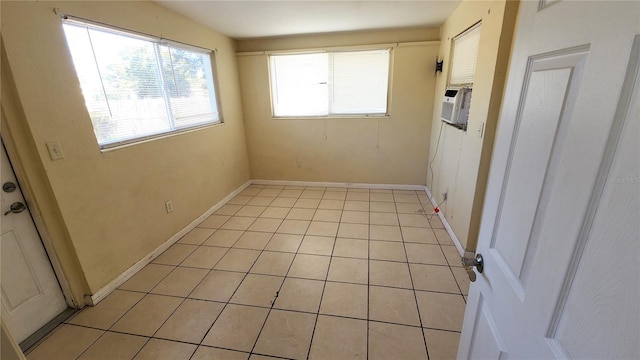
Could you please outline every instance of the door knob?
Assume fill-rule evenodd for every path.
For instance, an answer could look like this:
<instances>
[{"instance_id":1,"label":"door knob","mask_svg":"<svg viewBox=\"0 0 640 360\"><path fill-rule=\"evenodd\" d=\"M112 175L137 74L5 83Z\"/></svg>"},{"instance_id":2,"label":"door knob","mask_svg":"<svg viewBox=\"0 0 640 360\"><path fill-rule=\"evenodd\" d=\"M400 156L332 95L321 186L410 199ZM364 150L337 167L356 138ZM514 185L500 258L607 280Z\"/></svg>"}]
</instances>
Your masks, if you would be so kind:
<instances>
[{"instance_id":1,"label":"door knob","mask_svg":"<svg viewBox=\"0 0 640 360\"><path fill-rule=\"evenodd\" d=\"M471 282L475 282L476 278L476 275L473 269L474 266L480 274L482 273L484 268L484 263L483 258L481 254L476 254L475 258L469 257L461 257L462 264L466 271L468 275Z\"/></svg>"},{"instance_id":2,"label":"door knob","mask_svg":"<svg viewBox=\"0 0 640 360\"><path fill-rule=\"evenodd\" d=\"M10 209L10 210L4 213L4 217L5 216L11 213L18 213L22 212L27 209L26 208L25 204L24 204L21 202L15 202L11 204Z\"/></svg>"},{"instance_id":3,"label":"door knob","mask_svg":"<svg viewBox=\"0 0 640 360\"><path fill-rule=\"evenodd\" d=\"M7 182L2 185L3 192L4 191L10 193L16 190L17 187L16 184L10 181Z\"/></svg>"}]
</instances>

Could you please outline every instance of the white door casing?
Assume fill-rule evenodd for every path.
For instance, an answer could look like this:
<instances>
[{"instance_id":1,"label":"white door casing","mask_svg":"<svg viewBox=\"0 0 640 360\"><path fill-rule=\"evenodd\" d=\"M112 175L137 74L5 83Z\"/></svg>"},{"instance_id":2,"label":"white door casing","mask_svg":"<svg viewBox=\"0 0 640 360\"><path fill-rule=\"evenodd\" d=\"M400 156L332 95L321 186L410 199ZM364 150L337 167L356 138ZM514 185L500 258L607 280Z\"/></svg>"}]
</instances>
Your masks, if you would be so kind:
<instances>
[{"instance_id":1,"label":"white door casing","mask_svg":"<svg viewBox=\"0 0 640 360\"><path fill-rule=\"evenodd\" d=\"M67 305L40 238L28 209L19 213L10 213L4 216L5 212L9 210L12 203L18 202L26 204L19 187L12 192L1 191L1 220L0 277L2 317L16 341L21 342L67 308ZM1 184L8 182L18 185L3 145L0 145L1 151Z\"/></svg>"},{"instance_id":2,"label":"white door casing","mask_svg":"<svg viewBox=\"0 0 640 360\"><path fill-rule=\"evenodd\" d=\"M492 160L477 250L484 258L484 271L470 289L458 354L460 359L535 358L637 358L639 353L640 320L640 192L639 177L640 111L639 107L640 19L640 2L522 1L508 78Z\"/></svg>"}]
</instances>

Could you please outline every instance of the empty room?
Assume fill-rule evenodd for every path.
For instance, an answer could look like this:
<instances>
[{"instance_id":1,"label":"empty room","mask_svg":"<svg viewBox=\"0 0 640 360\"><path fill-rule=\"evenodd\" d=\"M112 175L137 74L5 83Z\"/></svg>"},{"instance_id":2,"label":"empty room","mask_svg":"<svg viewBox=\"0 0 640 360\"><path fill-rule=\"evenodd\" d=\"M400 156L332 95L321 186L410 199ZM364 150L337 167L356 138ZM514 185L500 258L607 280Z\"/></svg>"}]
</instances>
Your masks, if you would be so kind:
<instances>
[{"instance_id":1,"label":"empty room","mask_svg":"<svg viewBox=\"0 0 640 360\"><path fill-rule=\"evenodd\" d=\"M1 1L1 26L2 216L1 223L1 359L444 359L557 358L632 359L640 355L640 222L640 1L501 0L389 1Z\"/></svg>"}]
</instances>

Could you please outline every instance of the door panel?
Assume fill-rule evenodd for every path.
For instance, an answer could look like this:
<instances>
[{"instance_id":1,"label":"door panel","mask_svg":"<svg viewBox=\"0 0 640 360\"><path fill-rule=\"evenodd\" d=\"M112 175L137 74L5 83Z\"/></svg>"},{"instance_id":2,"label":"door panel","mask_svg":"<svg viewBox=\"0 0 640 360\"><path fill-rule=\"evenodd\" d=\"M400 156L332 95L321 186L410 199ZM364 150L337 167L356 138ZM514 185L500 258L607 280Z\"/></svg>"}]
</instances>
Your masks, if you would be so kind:
<instances>
[{"instance_id":1,"label":"door panel","mask_svg":"<svg viewBox=\"0 0 640 360\"><path fill-rule=\"evenodd\" d=\"M640 266L637 257L640 252L640 188L638 184L638 152L640 112L638 108L638 44L632 46L640 29L640 2L587 2L565 1L544 2L522 1L505 95L494 149L477 250L484 255L484 271L471 286L460 343L458 358L634 358L639 352L640 284Z\"/></svg>"},{"instance_id":2,"label":"door panel","mask_svg":"<svg viewBox=\"0 0 640 360\"><path fill-rule=\"evenodd\" d=\"M5 214L10 208L11 204L17 202L26 203L24 198L18 186L14 191L10 192L0 190L2 203L1 211L2 227L0 239L1 243L1 254L0 285L2 296L2 317L16 341L21 342L67 308L65 300L28 209L22 212ZM0 146L1 150L1 183L10 182L18 184L5 151L4 146Z\"/></svg>"}]
</instances>

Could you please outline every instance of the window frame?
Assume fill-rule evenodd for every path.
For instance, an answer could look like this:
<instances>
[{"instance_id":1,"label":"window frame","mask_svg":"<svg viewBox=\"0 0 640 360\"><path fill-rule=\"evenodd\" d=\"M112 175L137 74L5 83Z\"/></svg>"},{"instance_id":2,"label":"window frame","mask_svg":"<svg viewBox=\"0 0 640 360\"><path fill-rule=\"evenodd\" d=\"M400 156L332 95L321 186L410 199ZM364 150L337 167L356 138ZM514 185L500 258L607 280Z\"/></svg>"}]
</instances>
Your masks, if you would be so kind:
<instances>
[{"instance_id":1,"label":"window frame","mask_svg":"<svg viewBox=\"0 0 640 360\"><path fill-rule=\"evenodd\" d=\"M182 134L222 125L225 123L223 113L217 67L217 49L211 49L164 38L139 32L86 19L65 14L61 16L63 25L68 24L74 26L91 28L116 35L149 42L156 46L166 46L171 49L172 48L189 51L193 53L197 53L209 56L210 69L205 69L205 73L211 76L210 83L212 87L213 99L210 97L209 101L215 104L218 116L216 120L204 123L180 127L175 126L175 117L170 111L167 115L171 129L153 134L145 135L123 140L102 144L99 143L93 122L89 113L83 93L82 94L84 107L90 119L96 142L101 151L107 151ZM65 43L69 52L69 57L72 58L68 42L65 34ZM166 103L168 96L163 90L163 101ZM74 63L73 65L75 74L79 82L78 74Z\"/></svg>"},{"instance_id":2,"label":"window frame","mask_svg":"<svg viewBox=\"0 0 640 360\"><path fill-rule=\"evenodd\" d=\"M389 118L392 101L392 94L394 55L395 44L379 44L374 46L325 48L304 50L278 51L272 51L264 52L266 56L268 76L269 80L269 91L271 111L271 117L273 120L320 119L333 119L356 118ZM388 50L389 64L387 78L386 110L385 113L338 114L340 113L330 113L330 107L327 115L287 115L285 116L275 115L275 110L273 88L273 77L271 56L288 55L300 55L326 53L355 52L373 51ZM332 87L328 84L327 98L328 100L332 93L329 89ZM329 71L330 67L330 60L327 64Z\"/></svg>"}]
</instances>

